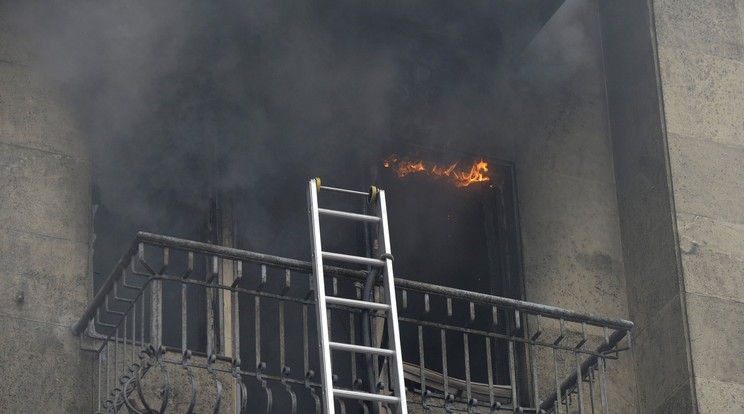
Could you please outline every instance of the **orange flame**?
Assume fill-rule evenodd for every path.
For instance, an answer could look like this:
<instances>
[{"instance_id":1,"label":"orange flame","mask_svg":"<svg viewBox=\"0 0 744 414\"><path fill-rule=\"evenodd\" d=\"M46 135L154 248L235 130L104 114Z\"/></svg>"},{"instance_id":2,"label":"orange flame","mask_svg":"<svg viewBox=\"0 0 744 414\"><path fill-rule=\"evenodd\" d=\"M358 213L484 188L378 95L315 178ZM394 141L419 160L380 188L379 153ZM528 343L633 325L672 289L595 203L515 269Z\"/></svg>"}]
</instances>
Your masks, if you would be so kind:
<instances>
[{"instance_id":1,"label":"orange flame","mask_svg":"<svg viewBox=\"0 0 744 414\"><path fill-rule=\"evenodd\" d=\"M436 179L444 178L453 183L458 187L466 187L473 183L478 182L489 181L490 177L485 174L488 172L488 163L482 160L473 163L469 170L459 171L455 170L459 162L456 162L447 167L442 166L419 160L414 161L407 159L402 159L395 155L391 155L383 160L384 167L391 169L401 178L414 173L424 175L430 176Z\"/></svg>"}]
</instances>

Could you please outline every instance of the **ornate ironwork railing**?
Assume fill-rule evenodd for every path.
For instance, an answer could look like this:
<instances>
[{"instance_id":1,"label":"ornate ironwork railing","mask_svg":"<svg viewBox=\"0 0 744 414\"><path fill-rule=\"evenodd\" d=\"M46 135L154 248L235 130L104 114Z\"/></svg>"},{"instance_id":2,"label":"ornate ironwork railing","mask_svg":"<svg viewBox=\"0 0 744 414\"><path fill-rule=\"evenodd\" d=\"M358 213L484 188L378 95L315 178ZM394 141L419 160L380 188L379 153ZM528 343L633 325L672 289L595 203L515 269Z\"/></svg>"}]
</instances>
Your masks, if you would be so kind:
<instances>
[{"instance_id":1,"label":"ornate ironwork railing","mask_svg":"<svg viewBox=\"0 0 744 414\"><path fill-rule=\"evenodd\" d=\"M72 330L77 336L85 333L96 340L97 413L234 412L319 413L321 395L310 263L147 233L139 233ZM493 413L502 412L609 413L612 394L606 364L629 347L632 322L516 300L396 278L406 380L410 412L448 412ZM338 386L353 389L370 386L363 373L370 365L378 386L385 388L385 359L364 360L362 355L340 352L333 354ZM331 336L348 343L360 343L360 311L338 305L331 310ZM366 272L327 267L328 291L360 296ZM369 406L360 401L337 399L338 412L376 412L385 406ZM386 334L372 312L370 334L373 345L385 339Z\"/></svg>"}]
</instances>

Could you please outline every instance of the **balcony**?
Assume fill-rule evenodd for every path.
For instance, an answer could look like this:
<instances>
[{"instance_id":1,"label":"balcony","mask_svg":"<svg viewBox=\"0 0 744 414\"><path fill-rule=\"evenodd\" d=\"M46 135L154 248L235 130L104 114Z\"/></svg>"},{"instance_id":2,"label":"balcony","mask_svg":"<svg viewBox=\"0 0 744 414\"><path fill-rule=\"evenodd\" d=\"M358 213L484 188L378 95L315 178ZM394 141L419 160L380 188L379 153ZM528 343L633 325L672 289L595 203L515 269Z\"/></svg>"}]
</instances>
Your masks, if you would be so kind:
<instances>
[{"instance_id":1,"label":"balcony","mask_svg":"<svg viewBox=\"0 0 744 414\"><path fill-rule=\"evenodd\" d=\"M97 395L93 413L180 413L227 412L321 413L321 394L311 263L147 233L138 233L72 331L77 335L85 335L95 356ZM465 412L470 413L610 413L614 392L607 366L629 348L632 322L516 300L396 278L408 408L411 413ZM382 393L388 392L385 358L366 360L352 352L333 352L333 365L339 387L357 390L376 382ZM331 307L331 338L339 342L361 343L360 314L355 308ZM326 267L327 292L361 298L361 285L367 272ZM337 413L391 412L385 405L369 406L357 400L337 399ZM369 338L373 346L387 339L385 331L372 314Z\"/></svg>"}]
</instances>

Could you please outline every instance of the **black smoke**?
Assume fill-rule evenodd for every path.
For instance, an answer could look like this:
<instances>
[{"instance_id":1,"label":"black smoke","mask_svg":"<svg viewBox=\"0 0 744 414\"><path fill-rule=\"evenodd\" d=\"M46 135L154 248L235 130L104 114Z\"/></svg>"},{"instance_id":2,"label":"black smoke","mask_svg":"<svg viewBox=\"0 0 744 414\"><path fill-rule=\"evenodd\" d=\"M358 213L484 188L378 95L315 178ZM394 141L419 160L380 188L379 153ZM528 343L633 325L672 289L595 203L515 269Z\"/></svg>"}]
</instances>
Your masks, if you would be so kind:
<instances>
[{"instance_id":1,"label":"black smoke","mask_svg":"<svg viewBox=\"0 0 744 414\"><path fill-rule=\"evenodd\" d=\"M306 225L295 226L300 237L276 234L295 216L304 218L304 185L309 177L320 176L338 185L357 187L367 184L368 167L382 156L379 144L393 139L438 147L482 151L499 138L508 102L515 94L510 84L505 39L498 22L505 19L498 2L411 1L378 3L317 1L310 3L228 0L209 2L174 0L158 1L26 1L14 11L30 39L40 65L65 91L83 133L90 139L93 163L94 202L99 206L97 222L98 249L106 249L108 233L116 233L113 250L121 251L136 229L200 238L193 225L208 214L210 197L231 190L242 203L239 230L246 240L264 240L242 246L279 254L298 255L290 240L306 238Z\"/></svg>"}]
</instances>

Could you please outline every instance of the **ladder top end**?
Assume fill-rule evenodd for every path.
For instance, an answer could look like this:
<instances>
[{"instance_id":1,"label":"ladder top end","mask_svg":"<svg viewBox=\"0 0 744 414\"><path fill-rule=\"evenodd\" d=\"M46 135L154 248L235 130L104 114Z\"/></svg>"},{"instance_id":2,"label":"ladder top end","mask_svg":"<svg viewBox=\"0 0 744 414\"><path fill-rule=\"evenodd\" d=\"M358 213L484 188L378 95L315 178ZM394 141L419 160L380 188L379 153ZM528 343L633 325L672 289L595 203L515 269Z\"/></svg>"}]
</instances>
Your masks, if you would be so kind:
<instances>
[{"instance_id":1,"label":"ladder top end","mask_svg":"<svg viewBox=\"0 0 744 414\"><path fill-rule=\"evenodd\" d=\"M315 180L316 192L318 193L320 192L321 186L321 180L319 177L315 177L315 178L311 180L311 184L313 180L314 182Z\"/></svg>"},{"instance_id":2,"label":"ladder top end","mask_svg":"<svg viewBox=\"0 0 744 414\"><path fill-rule=\"evenodd\" d=\"M367 203L370 205L374 204L377 200L377 198L379 190L376 186L370 186L367 196Z\"/></svg>"}]
</instances>

